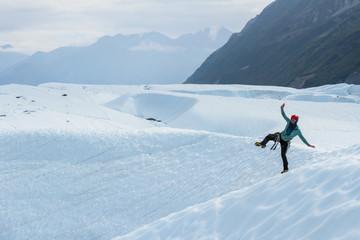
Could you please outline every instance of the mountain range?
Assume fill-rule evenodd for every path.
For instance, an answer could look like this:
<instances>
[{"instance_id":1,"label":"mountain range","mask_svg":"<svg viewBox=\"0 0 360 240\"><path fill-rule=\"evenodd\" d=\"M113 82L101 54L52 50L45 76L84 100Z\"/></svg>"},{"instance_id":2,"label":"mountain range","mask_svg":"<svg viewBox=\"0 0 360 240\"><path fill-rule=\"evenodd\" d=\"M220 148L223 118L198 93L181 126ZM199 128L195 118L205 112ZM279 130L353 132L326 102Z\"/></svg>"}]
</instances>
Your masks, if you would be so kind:
<instances>
[{"instance_id":1,"label":"mountain range","mask_svg":"<svg viewBox=\"0 0 360 240\"><path fill-rule=\"evenodd\" d=\"M29 57L28 55L20 53L10 52L0 51L0 72L22 61Z\"/></svg>"},{"instance_id":2,"label":"mountain range","mask_svg":"<svg viewBox=\"0 0 360 240\"><path fill-rule=\"evenodd\" d=\"M187 79L186 83L229 84L248 84L288 86L298 88L310 87L343 82L347 83L360 84L360 0L276 0L264 9L261 14L250 20L241 32L233 34L230 39L223 47L211 54L201 66Z\"/></svg>"},{"instance_id":3,"label":"mountain range","mask_svg":"<svg viewBox=\"0 0 360 240\"><path fill-rule=\"evenodd\" d=\"M84 47L62 47L47 53L43 52L37 52L23 61L0 72L0 84L14 83L35 85L47 82L80 83L85 84L171 84L184 82L207 57L214 51L226 43L232 32L223 27L217 26L208 28L193 34L186 34L174 39L168 37L160 33L152 32L141 34L106 36L101 38L94 44Z\"/></svg>"}]
</instances>

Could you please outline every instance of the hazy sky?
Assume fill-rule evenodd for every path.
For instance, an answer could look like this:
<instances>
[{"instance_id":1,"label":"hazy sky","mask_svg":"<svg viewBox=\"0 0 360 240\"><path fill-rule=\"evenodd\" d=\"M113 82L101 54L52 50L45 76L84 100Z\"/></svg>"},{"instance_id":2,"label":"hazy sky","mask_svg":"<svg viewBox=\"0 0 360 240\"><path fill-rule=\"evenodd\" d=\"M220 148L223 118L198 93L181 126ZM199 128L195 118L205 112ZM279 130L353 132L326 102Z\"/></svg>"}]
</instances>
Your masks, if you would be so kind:
<instances>
[{"instance_id":1,"label":"hazy sky","mask_svg":"<svg viewBox=\"0 0 360 240\"><path fill-rule=\"evenodd\" d=\"M0 0L0 51L16 51L31 54L39 50L44 51L50 51L61 46L76 46L93 44L100 36L109 35L139 33L154 31L162 33L170 37L177 37L182 34L193 33L214 25L221 25L234 32L239 32L243 28L247 21L259 14L264 8L275 0L30 0Z\"/></svg>"}]
</instances>

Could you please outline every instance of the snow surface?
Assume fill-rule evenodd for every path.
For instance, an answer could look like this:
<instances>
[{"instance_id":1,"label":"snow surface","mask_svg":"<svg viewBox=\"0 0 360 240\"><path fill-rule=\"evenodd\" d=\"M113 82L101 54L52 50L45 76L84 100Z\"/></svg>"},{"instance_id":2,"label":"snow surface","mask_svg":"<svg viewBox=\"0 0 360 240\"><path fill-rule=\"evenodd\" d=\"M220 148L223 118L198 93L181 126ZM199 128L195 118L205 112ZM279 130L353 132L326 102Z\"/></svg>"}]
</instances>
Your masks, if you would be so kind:
<instances>
[{"instance_id":1,"label":"snow surface","mask_svg":"<svg viewBox=\"0 0 360 240\"><path fill-rule=\"evenodd\" d=\"M103 86L49 83L37 86L13 85L0 85L0 239L236 239L360 239L360 233L360 107L360 86L343 84L299 90L280 87L236 85L160 85L138 86ZM288 116L295 114L300 116L299 125L305 137L317 149L307 148L298 137L293 140L288 155L290 171L281 176L282 165L279 148L274 151L255 147L254 142L273 132L283 130L285 123L280 113L281 103L286 103L285 110ZM159 120L150 122L147 118Z\"/></svg>"}]
</instances>

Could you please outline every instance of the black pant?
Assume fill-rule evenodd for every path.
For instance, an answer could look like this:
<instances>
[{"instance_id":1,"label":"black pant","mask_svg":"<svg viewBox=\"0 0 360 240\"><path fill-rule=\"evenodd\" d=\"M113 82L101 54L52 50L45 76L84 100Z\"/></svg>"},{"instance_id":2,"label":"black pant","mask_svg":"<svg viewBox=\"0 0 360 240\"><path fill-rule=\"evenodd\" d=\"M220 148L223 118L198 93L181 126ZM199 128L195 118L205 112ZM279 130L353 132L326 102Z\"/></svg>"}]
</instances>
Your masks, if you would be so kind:
<instances>
[{"instance_id":1,"label":"black pant","mask_svg":"<svg viewBox=\"0 0 360 240\"><path fill-rule=\"evenodd\" d=\"M286 154L289 144L289 142L282 140L279 134L281 133L275 133L273 134L268 134L261 143L262 145L266 145L269 141L276 141L277 138L280 137L281 153L281 158L282 156L284 170L288 170L288 163L287 159Z\"/></svg>"}]
</instances>

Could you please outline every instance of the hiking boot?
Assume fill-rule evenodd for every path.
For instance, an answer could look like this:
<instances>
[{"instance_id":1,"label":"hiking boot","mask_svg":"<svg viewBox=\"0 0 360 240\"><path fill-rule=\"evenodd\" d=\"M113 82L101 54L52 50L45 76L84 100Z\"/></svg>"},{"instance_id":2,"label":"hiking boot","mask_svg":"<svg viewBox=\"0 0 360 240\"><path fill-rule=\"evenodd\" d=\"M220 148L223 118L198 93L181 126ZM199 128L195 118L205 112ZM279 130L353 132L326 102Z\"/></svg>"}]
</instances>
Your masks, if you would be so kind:
<instances>
[{"instance_id":1,"label":"hiking boot","mask_svg":"<svg viewBox=\"0 0 360 240\"><path fill-rule=\"evenodd\" d=\"M288 170L284 170L280 173L282 174L288 172Z\"/></svg>"},{"instance_id":2,"label":"hiking boot","mask_svg":"<svg viewBox=\"0 0 360 240\"><path fill-rule=\"evenodd\" d=\"M261 146L261 148L265 148L266 146L267 145L263 145L259 142L256 142L255 145L257 146Z\"/></svg>"}]
</instances>

